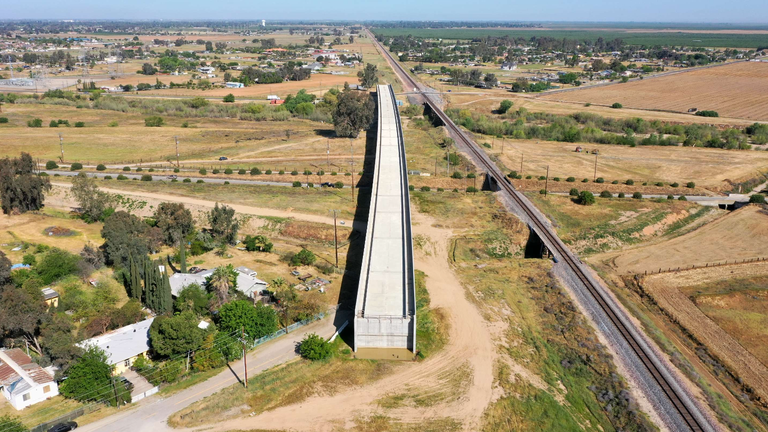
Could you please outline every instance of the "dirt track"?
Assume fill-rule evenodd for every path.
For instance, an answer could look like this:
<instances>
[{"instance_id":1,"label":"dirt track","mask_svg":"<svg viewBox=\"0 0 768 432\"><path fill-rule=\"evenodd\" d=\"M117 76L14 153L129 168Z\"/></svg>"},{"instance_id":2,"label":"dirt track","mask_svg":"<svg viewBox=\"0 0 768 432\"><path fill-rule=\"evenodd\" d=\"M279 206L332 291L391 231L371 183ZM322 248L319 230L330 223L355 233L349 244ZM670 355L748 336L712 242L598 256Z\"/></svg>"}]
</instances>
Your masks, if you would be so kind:
<instances>
[{"instance_id":1,"label":"dirt track","mask_svg":"<svg viewBox=\"0 0 768 432\"><path fill-rule=\"evenodd\" d=\"M420 363L415 363L399 369L398 373L373 384L353 389L331 397L316 396L301 403L276 409L251 418L242 418L216 424L217 430L240 429L285 429L301 431L330 431L342 426L348 428L354 426L353 420L356 415L369 415L383 410L375 403L380 398L393 394L401 394L409 388L419 391L439 385L438 374L457 371L462 365L468 364L472 376L465 394L453 395L453 400L447 403L426 408L400 408L387 411L387 415L399 420L417 423L425 419L450 417L462 422L464 431L476 431L480 429L482 413L494 397L493 373L496 354L489 325L482 317L477 309L466 297L466 293L448 263L447 250L449 239L453 234L451 230L433 227L431 219L414 212L414 233L428 237L433 248L428 255L423 251L417 253L415 267L428 275L426 280L433 308L440 308L449 321L449 341L441 352Z\"/></svg>"}]
</instances>

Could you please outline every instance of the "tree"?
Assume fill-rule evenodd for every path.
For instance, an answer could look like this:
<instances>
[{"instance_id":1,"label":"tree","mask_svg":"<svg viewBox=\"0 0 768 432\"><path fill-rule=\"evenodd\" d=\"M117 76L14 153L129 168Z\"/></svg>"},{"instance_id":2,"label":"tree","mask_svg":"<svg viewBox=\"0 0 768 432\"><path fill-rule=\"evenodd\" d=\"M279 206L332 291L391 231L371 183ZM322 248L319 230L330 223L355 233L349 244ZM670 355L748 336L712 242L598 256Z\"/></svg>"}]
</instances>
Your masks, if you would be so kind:
<instances>
[{"instance_id":1,"label":"tree","mask_svg":"<svg viewBox=\"0 0 768 432\"><path fill-rule=\"evenodd\" d=\"M316 261L316 257L314 253L306 249L302 249L302 250L294 255L291 259L291 265L295 266L302 265L312 265Z\"/></svg>"},{"instance_id":2,"label":"tree","mask_svg":"<svg viewBox=\"0 0 768 432\"><path fill-rule=\"evenodd\" d=\"M151 348L158 356L169 357L186 354L198 350L202 345L206 332L198 327L199 320L196 314L190 310L171 317L162 316L155 319L152 324L149 331Z\"/></svg>"},{"instance_id":3,"label":"tree","mask_svg":"<svg viewBox=\"0 0 768 432\"><path fill-rule=\"evenodd\" d=\"M135 259L133 255L129 255L129 269L128 292L129 296L133 299L140 301L142 300L143 293L143 289L141 281L141 275L138 264Z\"/></svg>"},{"instance_id":4,"label":"tree","mask_svg":"<svg viewBox=\"0 0 768 432\"><path fill-rule=\"evenodd\" d=\"M231 263L230 265L217 267L211 275L206 280L206 286L209 292L213 294L214 298L212 299L211 306L217 308L228 302L237 284L237 273Z\"/></svg>"},{"instance_id":5,"label":"tree","mask_svg":"<svg viewBox=\"0 0 768 432\"><path fill-rule=\"evenodd\" d=\"M578 201L579 199L579 204L587 206L591 205L595 203L595 198L593 194L591 192L587 191L581 191L579 194Z\"/></svg>"},{"instance_id":6,"label":"tree","mask_svg":"<svg viewBox=\"0 0 768 432\"><path fill-rule=\"evenodd\" d=\"M231 93L223 97L223 102L228 103L234 103L235 101L235 96Z\"/></svg>"},{"instance_id":7,"label":"tree","mask_svg":"<svg viewBox=\"0 0 768 432\"><path fill-rule=\"evenodd\" d=\"M151 116L146 118L145 119L145 126L148 127L161 127L164 123L164 121L162 117L158 116Z\"/></svg>"},{"instance_id":8,"label":"tree","mask_svg":"<svg viewBox=\"0 0 768 432\"><path fill-rule=\"evenodd\" d=\"M217 324L221 332L229 334L244 330L249 340L254 340L273 333L278 330L277 317L276 312L271 307L258 303L254 307L250 301L242 300L237 300L222 306L217 316Z\"/></svg>"},{"instance_id":9,"label":"tree","mask_svg":"<svg viewBox=\"0 0 768 432\"><path fill-rule=\"evenodd\" d=\"M323 360L331 357L333 353L333 346L322 338L316 334L312 333L305 337L300 344L299 349L300 356L310 360Z\"/></svg>"},{"instance_id":10,"label":"tree","mask_svg":"<svg viewBox=\"0 0 768 432\"><path fill-rule=\"evenodd\" d=\"M509 100L503 100L500 104L498 111L501 115L507 112L513 106L513 102Z\"/></svg>"},{"instance_id":11,"label":"tree","mask_svg":"<svg viewBox=\"0 0 768 432\"><path fill-rule=\"evenodd\" d=\"M11 268L12 263L1 250L0 253L0 292L3 286L10 282Z\"/></svg>"},{"instance_id":12,"label":"tree","mask_svg":"<svg viewBox=\"0 0 768 432\"><path fill-rule=\"evenodd\" d=\"M269 241L268 237L261 235L253 236L247 235L243 242L247 251L271 252L273 248L273 243Z\"/></svg>"},{"instance_id":13,"label":"tree","mask_svg":"<svg viewBox=\"0 0 768 432\"><path fill-rule=\"evenodd\" d=\"M35 174L35 162L28 153L22 153L20 158L11 159L7 158L0 160L0 204L4 214L21 213L38 210L43 207L44 199L44 193L52 189L48 177L40 177Z\"/></svg>"},{"instance_id":14,"label":"tree","mask_svg":"<svg viewBox=\"0 0 768 432\"><path fill-rule=\"evenodd\" d=\"M358 72L358 77L361 85L366 88L370 88L374 86L378 83L377 68L375 64L367 63L364 70Z\"/></svg>"},{"instance_id":15,"label":"tree","mask_svg":"<svg viewBox=\"0 0 768 432\"><path fill-rule=\"evenodd\" d=\"M214 51L213 44L211 41L207 41L206 43L205 41L205 47L206 51L210 51L208 52Z\"/></svg>"},{"instance_id":16,"label":"tree","mask_svg":"<svg viewBox=\"0 0 768 432\"><path fill-rule=\"evenodd\" d=\"M177 312L191 311L200 316L207 315L210 296L199 284L191 284L184 287L178 294L174 306L174 310Z\"/></svg>"},{"instance_id":17,"label":"tree","mask_svg":"<svg viewBox=\"0 0 768 432\"><path fill-rule=\"evenodd\" d=\"M350 90L346 90L339 95L337 104L333 114L334 128L337 136L354 138L358 137L360 131L368 127L371 123L373 119L374 109L374 103L367 94L354 92Z\"/></svg>"},{"instance_id":18,"label":"tree","mask_svg":"<svg viewBox=\"0 0 768 432\"><path fill-rule=\"evenodd\" d=\"M55 281L60 279L65 276L76 273L78 267L78 263L81 257L73 254L61 249L53 248L45 254L39 264L35 267L35 271L45 285L50 284Z\"/></svg>"},{"instance_id":19,"label":"tree","mask_svg":"<svg viewBox=\"0 0 768 432\"><path fill-rule=\"evenodd\" d=\"M216 203L215 207L208 213L208 220L211 227L210 229L212 237L229 244L234 244L237 239L237 234L239 227L239 223L235 217L235 210L230 207Z\"/></svg>"},{"instance_id":20,"label":"tree","mask_svg":"<svg viewBox=\"0 0 768 432\"><path fill-rule=\"evenodd\" d=\"M47 308L38 286L31 287L27 289L10 286L0 287L0 334L4 337L12 338L20 337L30 343L30 348L41 354L41 348L37 337L40 324L45 320Z\"/></svg>"},{"instance_id":21,"label":"tree","mask_svg":"<svg viewBox=\"0 0 768 432\"><path fill-rule=\"evenodd\" d=\"M156 74L158 70L149 63L144 63L142 66L142 73L145 75L154 75Z\"/></svg>"},{"instance_id":22,"label":"tree","mask_svg":"<svg viewBox=\"0 0 768 432\"><path fill-rule=\"evenodd\" d=\"M110 207L114 200L110 194L99 190L95 179L86 175L85 172L81 172L73 178L70 192L82 210L81 216L87 223L91 223L103 220L106 214L106 210Z\"/></svg>"},{"instance_id":23,"label":"tree","mask_svg":"<svg viewBox=\"0 0 768 432\"><path fill-rule=\"evenodd\" d=\"M132 254L135 257L141 257L147 255L149 251L149 244L146 235L150 227L136 216L123 211L117 211L106 219L100 234L105 241L103 246L106 262L110 264L125 267L129 264L129 258Z\"/></svg>"},{"instance_id":24,"label":"tree","mask_svg":"<svg viewBox=\"0 0 768 432\"><path fill-rule=\"evenodd\" d=\"M96 346L91 346L66 370L65 374L67 378L58 388L63 396L83 402L92 401L102 401L114 406L130 401L130 394L122 383L117 378L112 376L112 368L108 363L108 358L105 352Z\"/></svg>"},{"instance_id":25,"label":"tree","mask_svg":"<svg viewBox=\"0 0 768 432\"><path fill-rule=\"evenodd\" d=\"M750 196L749 202L755 204L766 204L766 199L765 195L761 194L754 194Z\"/></svg>"},{"instance_id":26,"label":"tree","mask_svg":"<svg viewBox=\"0 0 768 432\"><path fill-rule=\"evenodd\" d=\"M4 432L27 432L30 430L18 419L7 414L0 417L0 429Z\"/></svg>"},{"instance_id":27,"label":"tree","mask_svg":"<svg viewBox=\"0 0 768 432\"><path fill-rule=\"evenodd\" d=\"M171 246L178 244L183 239L187 237L194 229L194 220L191 212L181 203L162 202L158 205L153 216L156 222L156 226L161 230L163 236L163 240L166 245Z\"/></svg>"}]
</instances>

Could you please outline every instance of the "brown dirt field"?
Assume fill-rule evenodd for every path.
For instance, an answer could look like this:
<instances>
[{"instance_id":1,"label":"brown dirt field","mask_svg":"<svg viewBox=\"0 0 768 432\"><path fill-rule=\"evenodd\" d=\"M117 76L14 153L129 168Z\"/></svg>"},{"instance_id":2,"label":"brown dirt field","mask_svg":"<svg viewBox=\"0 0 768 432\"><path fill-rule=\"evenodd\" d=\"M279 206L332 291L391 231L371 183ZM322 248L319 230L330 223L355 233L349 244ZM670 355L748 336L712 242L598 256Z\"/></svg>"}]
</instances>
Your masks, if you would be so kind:
<instances>
[{"instance_id":1,"label":"brown dirt field","mask_svg":"<svg viewBox=\"0 0 768 432\"><path fill-rule=\"evenodd\" d=\"M684 112L693 107L703 110L717 110L721 116L761 121L768 121L768 63L756 62L740 62L724 66L686 72L663 77L570 92L542 96L541 99L608 105L618 102L626 107L646 109L654 109Z\"/></svg>"},{"instance_id":2,"label":"brown dirt field","mask_svg":"<svg viewBox=\"0 0 768 432\"><path fill-rule=\"evenodd\" d=\"M701 266L709 264L760 257L768 257L768 212L755 205L749 205L720 218L691 232L670 240L617 252L596 255L589 260L596 263L603 263L619 274L638 274L648 271L656 271L660 268L686 268L692 265Z\"/></svg>"},{"instance_id":3,"label":"brown dirt field","mask_svg":"<svg viewBox=\"0 0 768 432\"><path fill-rule=\"evenodd\" d=\"M768 369L743 346L716 323L708 317L681 291L677 287L686 284L686 280L693 278L700 280L706 280L707 275L702 272L707 272L712 269L697 269L677 273L653 275L645 277L641 283L646 291L653 297L660 307L668 313L699 340L703 342L712 352L752 388L764 401L768 396ZM766 263L760 265L766 268Z\"/></svg>"},{"instance_id":4,"label":"brown dirt field","mask_svg":"<svg viewBox=\"0 0 768 432\"><path fill-rule=\"evenodd\" d=\"M731 189L728 181L737 182L752 178L763 172L768 172L768 152L726 150L705 148L648 146L634 147L594 144L581 144L586 150L599 149L600 154L597 158L597 177L603 177L608 184L613 180L633 179L638 188L645 182L654 183L659 181L667 183L678 182L680 193L691 194L692 190L681 187L690 181L695 182L697 186L712 189ZM550 166L550 177L560 177L563 183L567 177L574 176L578 183L567 183L581 190L581 179L586 178L593 179L595 156L573 151L578 144L544 141L538 142L530 140L504 140L504 153L501 155L501 140L495 139L493 148L484 150L490 154L498 154L504 165L520 173L521 155L523 159L523 175L541 176L546 174L546 168ZM492 142L490 138L483 141Z\"/></svg>"}]
</instances>

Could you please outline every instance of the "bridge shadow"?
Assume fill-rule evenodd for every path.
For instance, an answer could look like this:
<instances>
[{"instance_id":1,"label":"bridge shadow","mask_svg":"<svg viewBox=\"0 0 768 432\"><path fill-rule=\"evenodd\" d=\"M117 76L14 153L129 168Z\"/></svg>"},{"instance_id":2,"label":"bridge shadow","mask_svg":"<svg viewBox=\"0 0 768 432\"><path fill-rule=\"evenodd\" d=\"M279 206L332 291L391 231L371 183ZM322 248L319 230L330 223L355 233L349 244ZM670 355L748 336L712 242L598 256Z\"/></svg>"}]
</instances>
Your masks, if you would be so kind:
<instances>
[{"instance_id":1,"label":"bridge shadow","mask_svg":"<svg viewBox=\"0 0 768 432\"><path fill-rule=\"evenodd\" d=\"M353 346L353 321L359 280L365 243L365 233L355 229L349 238L349 245L346 257L346 268L342 278L338 302L339 307L334 324L338 329L346 320L350 321L347 327L339 336L351 347ZM363 175L356 179L356 186L357 190L354 222L361 222L361 224L352 224L359 227L367 225L371 196L378 130L378 112L376 112L366 135L366 140L364 164L362 171ZM375 92L370 96L375 98Z\"/></svg>"}]
</instances>

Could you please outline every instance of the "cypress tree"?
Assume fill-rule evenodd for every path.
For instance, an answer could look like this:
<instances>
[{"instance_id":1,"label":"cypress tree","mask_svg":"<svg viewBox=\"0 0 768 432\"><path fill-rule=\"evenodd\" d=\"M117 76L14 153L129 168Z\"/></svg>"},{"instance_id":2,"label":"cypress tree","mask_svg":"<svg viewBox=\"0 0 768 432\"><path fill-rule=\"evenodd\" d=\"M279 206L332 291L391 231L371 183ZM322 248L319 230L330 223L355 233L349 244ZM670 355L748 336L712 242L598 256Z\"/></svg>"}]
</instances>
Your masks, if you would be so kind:
<instances>
[{"instance_id":1,"label":"cypress tree","mask_svg":"<svg viewBox=\"0 0 768 432\"><path fill-rule=\"evenodd\" d=\"M161 279L161 283L159 292L159 296L160 304L157 313L166 313L172 309L173 302L171 288L169 278L167 270L165 273L160 274Z\"/></svg>"},{"instance_id":2,"label":"cypress tree","mask_svg":"<svg viewBox=\"0 0 768 432\"><path fill-rule=\"evenodd\" d=\"M180 241L180 247L179 251L180 261L180 267L181 273L185 273L187 272L186 261L186 254L185 252L186 246L184 238L183 237Z\"/></svg>"},{"instance_id":3,"label":"cypress tree","mask_svg":"<svg viewBox=\"0 0 768 432\"><path fill-rule=\"evenodd\" d=\"M130 280L129 285L131 298L141 301L142 297L142 290L141 277L138 266L133 256L131 254L130 258Z\"/></svg>"}]
</instances>

